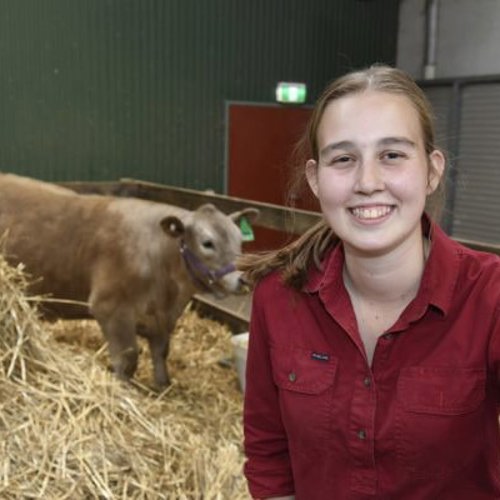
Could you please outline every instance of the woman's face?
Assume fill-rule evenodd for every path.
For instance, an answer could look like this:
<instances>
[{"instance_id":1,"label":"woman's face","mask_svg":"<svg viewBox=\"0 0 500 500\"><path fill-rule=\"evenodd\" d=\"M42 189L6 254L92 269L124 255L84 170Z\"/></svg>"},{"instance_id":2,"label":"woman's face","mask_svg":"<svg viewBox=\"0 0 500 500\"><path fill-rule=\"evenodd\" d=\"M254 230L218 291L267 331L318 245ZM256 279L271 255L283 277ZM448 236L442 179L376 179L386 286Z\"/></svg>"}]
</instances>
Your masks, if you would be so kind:
<instances>
[{"instance_id":1,"label":"woman's face","mask_svg":"<svg viewBox=\"0 0 500 500\"><path fill-rule=\"evenodd\" d=\"M319 200L323 212L329 224L344 243L346 250L372 255L387 253L403 244L421 244L420 222L427 195L436 189L444 168L444 156L436 150L429 157L425 152L422 132L417 111L406 97L378 91L366 91L338 99L327 105L318 128L317 136L319 160L308 160L306 167L306 174L310 187Z\"/></svg>"}]
</instances>

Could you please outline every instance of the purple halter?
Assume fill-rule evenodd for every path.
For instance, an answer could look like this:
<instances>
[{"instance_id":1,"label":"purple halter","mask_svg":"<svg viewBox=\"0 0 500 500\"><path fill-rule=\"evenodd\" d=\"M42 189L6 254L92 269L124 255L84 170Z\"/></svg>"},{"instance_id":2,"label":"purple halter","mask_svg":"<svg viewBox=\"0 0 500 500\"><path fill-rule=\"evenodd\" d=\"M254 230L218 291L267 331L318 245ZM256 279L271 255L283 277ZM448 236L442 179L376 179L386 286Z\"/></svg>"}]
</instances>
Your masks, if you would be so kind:
<instances>
[{"instance_id":1,"label":"purple halter","mask_svg":"<svg viewBox=\"0 0 500 500\"><path fill-rule=\"evenodd\" d=\"M185 261L187 270L197 285L207 291L212 292L212 285L218 281L223 276L236 270L236 266L232 263L215 270L210 269L188 248L182 239L180 246L180 251Z\"/></svg>"}]
</instances>

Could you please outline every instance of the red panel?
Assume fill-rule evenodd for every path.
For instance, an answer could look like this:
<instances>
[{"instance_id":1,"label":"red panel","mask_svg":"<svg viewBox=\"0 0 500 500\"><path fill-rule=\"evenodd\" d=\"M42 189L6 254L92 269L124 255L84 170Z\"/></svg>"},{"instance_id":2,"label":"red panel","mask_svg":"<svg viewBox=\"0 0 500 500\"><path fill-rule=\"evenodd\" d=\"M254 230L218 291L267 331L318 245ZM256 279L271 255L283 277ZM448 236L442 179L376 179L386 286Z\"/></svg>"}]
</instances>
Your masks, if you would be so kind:
<instances>
[{"instance_id":1,"label":"red panel","mask_svg":"<svg viewBox=\"0 0 500 500\"><path fill-rule=\"evenodd\" d=\"M311 107L266 105L231 103L229 107L228 148L228 195L281 205L286 203L288 184L292 175L291 154L294 147L304 130L311 113ZM247 244L245 248L251 250L275 248L290 240L290 235L262 228L255 228L256 242L252 244ZM316 209L317 205L311 203L311 199L297 200L298 208Z\"/></svg>"}]
</instances>

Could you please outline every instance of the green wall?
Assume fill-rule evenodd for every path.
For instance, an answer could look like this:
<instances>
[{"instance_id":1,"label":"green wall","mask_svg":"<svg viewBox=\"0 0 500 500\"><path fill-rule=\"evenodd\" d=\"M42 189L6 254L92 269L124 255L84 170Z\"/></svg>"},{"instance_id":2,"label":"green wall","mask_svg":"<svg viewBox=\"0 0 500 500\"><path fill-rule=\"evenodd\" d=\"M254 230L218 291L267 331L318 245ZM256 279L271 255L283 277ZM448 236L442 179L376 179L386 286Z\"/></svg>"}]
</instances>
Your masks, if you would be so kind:
<instances>
[{"instance_id":1,"label":"green wall","mask_svg":"<svg viewBox=\"0 0 500 500\"><path fill-rule=\"evenodd\" d=\"M50 180L113 180L126 176L197 189L211 188L221 192L224 185L225 100L273 102L276 82L282 80L303 81L308 84L310 103L327 82L344 71L378 61L395 63L399 0L0 0L0 169Z\"/></svg>"}]
</instances>

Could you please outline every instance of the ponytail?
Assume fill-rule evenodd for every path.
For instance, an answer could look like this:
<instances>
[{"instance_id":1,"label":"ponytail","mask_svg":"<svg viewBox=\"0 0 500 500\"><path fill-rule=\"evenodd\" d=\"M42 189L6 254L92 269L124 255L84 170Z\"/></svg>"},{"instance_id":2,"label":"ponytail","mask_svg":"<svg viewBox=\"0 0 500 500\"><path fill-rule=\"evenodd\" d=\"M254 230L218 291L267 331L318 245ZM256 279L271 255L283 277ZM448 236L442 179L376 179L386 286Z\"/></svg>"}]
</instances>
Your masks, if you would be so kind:
<instances>
[{"instance_id":1,"label":"ponytail","mask_svg":"<svg viewBox=\"0 0 500 500\"><path fill-rule=\"evenodd\" d=\"M303 288L307 280L307 273L312 264L320 270L327 250L334 244L338 242L338 239L326 222L322 220L295 240L280 249L252 254L244 254L238 259L237 266L243 273L245 279L252 285L273 271L280 270L282 280L286 285L299 290Z\"/></svg>"}]
</instances>

